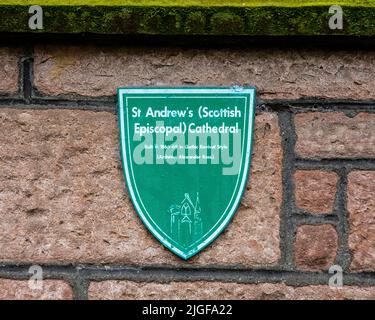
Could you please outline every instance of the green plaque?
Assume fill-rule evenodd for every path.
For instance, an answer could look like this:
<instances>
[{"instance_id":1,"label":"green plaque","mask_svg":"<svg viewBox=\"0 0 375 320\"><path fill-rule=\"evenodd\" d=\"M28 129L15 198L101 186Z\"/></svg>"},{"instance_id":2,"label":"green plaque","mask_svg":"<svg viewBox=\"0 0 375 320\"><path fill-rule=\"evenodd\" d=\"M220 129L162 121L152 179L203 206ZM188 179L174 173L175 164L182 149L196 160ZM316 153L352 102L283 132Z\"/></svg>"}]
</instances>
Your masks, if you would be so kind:
<instances>
[{"instance_id":1,"label":"green plaque","mask_svg":"<svg viewBox=\"0 0 375 320\"><path fill-rule=\"evenodd\" d=\"M238 87L224 88L151 88L118 88L120 140L122 160L125 178L129 193L134 206L143 223L163 245L180 257L186 260L199 252L215 240L226 227L236 212L246 185L251 158L255 103L255 89Z\"/></svg>"}]
</instances>

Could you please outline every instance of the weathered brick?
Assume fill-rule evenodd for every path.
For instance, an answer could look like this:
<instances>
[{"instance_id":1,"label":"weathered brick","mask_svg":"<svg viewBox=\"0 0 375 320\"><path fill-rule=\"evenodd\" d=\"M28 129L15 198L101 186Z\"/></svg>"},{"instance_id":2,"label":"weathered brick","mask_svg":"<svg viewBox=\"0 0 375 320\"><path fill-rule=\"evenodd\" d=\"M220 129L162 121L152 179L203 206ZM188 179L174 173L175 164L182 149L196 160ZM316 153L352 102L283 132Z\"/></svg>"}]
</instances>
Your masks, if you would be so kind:
<instances>
[{"instance_id":1,"label":"weathered brick","mask_svg":"<svg viewBox=\"0 0 375 320\"><path fill-rule=\"evenodd\" d=\"M349 215L349 225L350 229L349 240L349 244L353 257L351 268L356 271L375 271L375 171L356 171L350 173L348 177L348 187L347 204Z\"/></svg>"},{"instance_id":2,"label":"weathered brick","mask_svg":"<svg viewBox=\"0 0 375 320\"><path fill-rule=\"evenodd\" d=\"M338 177L336 173L316 170L297 170L294 175L295 183L295 199L297 207L308 211L312 213L331 213L332 211L336 193L336 188Z\"/></svg>"},{"instance_id":3,"label":"weathered brick","mask_svg":"<svg viewBox=\"0 0 375 320\"><path fill-rule=\"evenodd\" d=\"M375 114L361 113L352 118L348 117L343 113L331 112L333 113L302 113L295 116L295 123L297 136L296 149L297 154L302 157L309 158L375 158Z\"/></svg>"},{"instance_id":4,"label":"weathered brick","mask_svg":"<svg viewBox=\"0 0 375 320\"><path fill-rule=\"evenodd\" d=\"M119 155L119 142L116 116L110 113L100 112L60 110L30 111L7 109L0 109L0 116L0 223L0 261L68 263L73 262L135 264L185 264L154 239L141 223L132 206L125 187ZM282 198L281 170L282 154L277 115L266 113L256 117L255 152L249 189L245 194L242 205L233 222L217 241L188 263L202 265L228 265L269 266L277 264L280 257L279 240L279 217Z\"/></svg>"},{"instance_id":5,"label":"weathered brick","mask_svg":"<svg viewBox=\"0 0 375 320\"><path fill-rule=\"evenodd\" d=\"M73 295L71 287L63 281L55 280L45 280L44 279L42 289L30 288L27 280L0 279L0 300L69 300L73 299Z\"/></svg>"},{"instance_id":6,"label":"weathered brick","mask_svg":"<svg viewBox=\"0 0 375 320\"><path fill-rule=\"evenodd\" d=\"M373 70L375 66L375 53L364 51L310 50L241 49L226 49L138 48L125 48L63 46L40 46L35 49L35 83L38 90L46 95L71 94L93 96L114 95L116 87L129 86L170 85L174 86L185 85L213 85L217 86L240 85L256 85L261 98L292 99L307 97L362 99L375 99Z\"/></svg>"},{"instance_id":7,"label":"weathered brick","mask_svg":"<svg viewBox=\"0 0 375 320\"><path fill-rule=\"evenodd\" d=\"M10 94L12 95L18 93L19 79L19 74L18 65L20 57L20 50L16 48L5 48L1 47L0 50L0 94Z\"/></svg>"},{"instance_id":8,"label":"weathered brick","mask_svg":"<svg viewBox=\"0 0 375 320\"><path fill-rule=\"evenodd\" d=\"M172 282L167 284L149 283L140 283L129 281L106 281L91 283L89 289L89 298L93 300L110 300L114 299L131 300L145 299L156 300L199 300L223 300L227 299L242 300L322 300L366 299L371 300L375 299L375 287L356 287L346 286L342 289L332 288L328 286L321 285L298 287L293 287L282 283L278 284L264 283L266 284L242 284L218 282L207 282L203 281L193 282Z\"/></svg>"},{"instance_id":9,"label":"weathered brick","mask_svg":"<svg viewBox=\"0 0 375 320\"><path fill-rule=\"evenodd\" d=\"M304 225L299 227L298 226L295 244L295 263L298 268L304 270L328 270L334 263L336 256L338 245L338 238L337 233L333 226L329 225Z\"/></svg>"}]
</instances>

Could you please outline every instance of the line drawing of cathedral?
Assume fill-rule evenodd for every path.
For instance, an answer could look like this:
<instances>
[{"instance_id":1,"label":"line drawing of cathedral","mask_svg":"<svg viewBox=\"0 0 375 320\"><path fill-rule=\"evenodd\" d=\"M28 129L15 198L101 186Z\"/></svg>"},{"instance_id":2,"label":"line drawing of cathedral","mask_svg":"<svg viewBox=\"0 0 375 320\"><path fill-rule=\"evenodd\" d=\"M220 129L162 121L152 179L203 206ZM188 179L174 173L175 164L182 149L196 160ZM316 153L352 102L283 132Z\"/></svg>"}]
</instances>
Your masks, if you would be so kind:
<instances>
[{"instance_id":1,"label":"line drawing of cathedral","mask_svg":"<svg viewBox=\"0 0 375 320\"><path fill-rule=\"evenodd\" d=\"M170 206L169 210L170 216L170 229L172 237L180 243L186 246L191 244L197 240L202 236L203 232L203 227L201 215L201 209L200 204L199 193L198 191L195 204L193 202L189 194L185 192L184 198L179 205L174 205Z\"/></svg>"}]
</instances>

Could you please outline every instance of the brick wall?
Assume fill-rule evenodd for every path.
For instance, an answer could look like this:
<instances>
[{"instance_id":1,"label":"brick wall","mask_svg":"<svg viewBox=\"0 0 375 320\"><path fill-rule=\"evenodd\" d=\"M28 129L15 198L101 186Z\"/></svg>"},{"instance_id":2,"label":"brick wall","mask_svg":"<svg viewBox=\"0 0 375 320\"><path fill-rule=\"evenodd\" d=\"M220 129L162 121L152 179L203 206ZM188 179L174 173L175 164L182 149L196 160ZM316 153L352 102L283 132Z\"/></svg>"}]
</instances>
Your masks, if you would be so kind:
<instances>
[{"instance_id":1,"label":"brick wall","mask_svg":"<svg viewBox=\"0 0 375 320\"><path fill-rule=\"evenodd\" d=\"M132 47L40 45L26 48L0 48L0 293L0 298L65 299L199 298L274 299L375 299L375 98L373 70L375 66L375 54L371 51L272 49L199 49ZM235 85L255 85L258 89L254 155L248 188L233 222L214 244L186 263L178 259L153 238L140 222L131 205L123 178L119 154L115 92L118 86ZM30 265L41 265L46 280L42 290L30 289L28 282ZM338 264L344 271L344 289L330 289L328 268Z\"/></svg>"}]
</instances>

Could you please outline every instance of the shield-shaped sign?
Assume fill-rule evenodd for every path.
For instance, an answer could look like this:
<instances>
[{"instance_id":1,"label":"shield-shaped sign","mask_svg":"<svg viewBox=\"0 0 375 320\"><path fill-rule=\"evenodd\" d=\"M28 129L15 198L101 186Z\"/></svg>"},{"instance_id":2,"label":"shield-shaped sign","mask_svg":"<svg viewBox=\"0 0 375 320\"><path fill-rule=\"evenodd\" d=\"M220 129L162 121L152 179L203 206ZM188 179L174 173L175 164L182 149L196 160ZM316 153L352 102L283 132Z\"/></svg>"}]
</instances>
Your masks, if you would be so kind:
<instances>
[{"instance_id":1,"label":"shield-shaped sign","mask_svg":"<svg viewBox=\"0 0 375 320\"><path fill-rule=\"evenodd\" d=\"M183 88L122 88L118 90L119 104L119 120L122 160L125 178L131 199L138 214L145 225L156 238L165 246L180 257L186 260L202 250L218 237L232 219L239 205L247 180L251 157L255 102L255 89L238 87L224 88Z\"/></svg>"}]
</instances>

